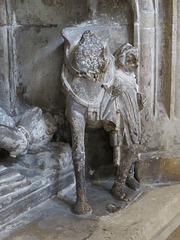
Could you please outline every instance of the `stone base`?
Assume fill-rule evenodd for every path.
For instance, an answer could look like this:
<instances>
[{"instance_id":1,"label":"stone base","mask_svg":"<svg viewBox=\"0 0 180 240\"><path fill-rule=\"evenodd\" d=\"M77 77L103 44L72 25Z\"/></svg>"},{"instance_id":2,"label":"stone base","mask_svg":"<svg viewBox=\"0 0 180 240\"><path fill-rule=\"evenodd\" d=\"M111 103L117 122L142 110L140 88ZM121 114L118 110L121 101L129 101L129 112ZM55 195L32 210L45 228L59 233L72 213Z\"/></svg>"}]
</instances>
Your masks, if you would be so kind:
<instances>
[{"instance_id":1,"label":"stone base","mask_svg":"<svg viewBox=\"0 0 180 240\"><path fill-rule=\"evenodd\" d=\"M169 235L174 231L179 224L180 216L179 206L180 202L180 185L177 185L168 187L157 188L147 192L136 201L122 211L116 214L108 216L103 216L99 221L97 229L93 232L91 236L85 239L92 240L100 239L127 240L133 239L144 240L166 240Z\"/></svg>"},{"instance_id":2,"label":"stone base","mask_svg":"<svg viewBox=\"0 0 180 240\"><path fill-rule=\"evenodd\" d=\"M161 151L162 152L157 152L143 153L139 154L139 162L137 162L136 167L136 174L141 183L145 184L164 183L170 183L179 182L180 180L180 151L171 152Z\"/></svg>"},{"instance_id":3,"label":"stone base","mask_svg":"<svg viewBox=\"0 0 180 240\"><path fill-rule=\"evenodd\" d=\"M46 151L40 153L34 154L28 154L24 156L17 159L8 158L4 161L0 167L0 232L4 230L8 226L10 222L23 213L28 211L32 208L38 205L44 201L50 198L58 192L66 189L75 184L73 167L72 162L71 149L68 144L60 143L51 143L49 147Z\"/></svg>"},{"instance_id":4,"label":"stone base","mask_svg":"<svg viewBox=\"0 0 180 240\"><path fill-rule=\"evenodd\" d=\"M40 240L44 239L47 240L52 239L61 240L74 239L101 240L105 239L122 240L166 240L167 238L180 223L180 212L179 208L180 200L180 185L168 186L169 187L146 188L145 192L124 208L120 201L116 201L107 190L109 187L109 180L107 183L98 181L96 184L87 184L88 199L93 209L93 214L86 216L77 216L71 212L71 207L75 200L75 188L66 195L66 199L62 200L56 198L50 199L28 212L28 214L21 215L19 220L15 219L9 227L13 231L9 232L5 231L0 235L0 239L7 240L18 239L25 240L33 239ZM115 206L117 210L113 211Z\"/></svg>"},{"instance_id":5,"label":"stone base","mask_svg":"<svg viewBox=\"0 0 180 240\"><path fill-rule=\"evenodd\" d=\"M162 152L156 152L140 153L139 155L139 159L135 165L136 165L135 170L135 175L138 180L141 184L167 184L180 182L180 151L170 152L164 151L160 151ZM116 169L113 164L109 164L111 165L101 165L97 170L93 170L92 173L89 178L92 179L106 179L109 177L114 177L116 172Z\"/></svg>"}]
</instances>

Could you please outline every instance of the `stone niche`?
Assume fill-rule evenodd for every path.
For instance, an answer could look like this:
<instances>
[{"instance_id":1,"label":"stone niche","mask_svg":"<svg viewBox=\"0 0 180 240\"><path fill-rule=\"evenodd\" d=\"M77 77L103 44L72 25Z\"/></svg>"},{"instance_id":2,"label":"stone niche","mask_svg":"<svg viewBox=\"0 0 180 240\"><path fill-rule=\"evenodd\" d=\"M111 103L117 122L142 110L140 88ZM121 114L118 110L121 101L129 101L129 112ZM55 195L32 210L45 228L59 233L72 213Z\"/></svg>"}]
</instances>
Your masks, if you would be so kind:
<instances>
[{"instance_id":1,"label":"stone niche","mask_svg":"<svg viewBox=\"0 0 180 240\"><path fill-rule=\"evenodd\" d=\"M29 186L24 196L31 194L34 204L29 200L24 204L28 207L23 207L20 203L16 209L12 207L20 197L14 196L9 203L3 203L3 193L0 197L2 209L11 209L13 217L33 206L43 201L57 192L68 187L63 185L64 180L57 180L58 176L68 180L69 185L74 184L72 165L68 160L63 163L61 159L67 158L71 159L71 150L68 144L71 144L69 127L64 115L65 99L61 89L61 73L64 54L63 39L61 33L62 29L66 27L97 25L106 25L109 30L109 42L110 50L113 54L123 43L129 42L139 49L140 57L140 64L136 74L140 90L147 98L147 104L141 116L142 120L143 149L139 156L139 161L137 165L137 175L141 183L175 182L180 180L180 129L180 75L179 71L180 41L180 1L167 0L62 0L0 0L0 106L12 117L23 113L26 104L39 107L44 111L50 112L57 121L58 128L53 140L67 142L61 143L55 160L53 155L46 151L44 163L41 159L42 152L32 159L28 154L23 159L11 160L4 151L0 151L0 159L2 163L1 172L7 172L6 176L12 176L16 179L21 179L20 187ZM103 129L93 130L88 129L86 133L87 174L91 168L97 175L109 174L108 168L112 170L112 150L109 144L108 136ZM1 226L11 220L9 213L0 209L1 219ZM33 195L34 189L38 191L39 184L44 187L38 199ZM36 175L33 182L27 178L29 172ZM50 168L53 174L46 175ZM54 168L62 170L54 173ZM57 149L57 144L52 143L53 147ZM44 176L44 182L38 176ZM61 188L58 187L61 182ZM5 208L3 204L7 204Z\"/></svg>"}]
</instances>

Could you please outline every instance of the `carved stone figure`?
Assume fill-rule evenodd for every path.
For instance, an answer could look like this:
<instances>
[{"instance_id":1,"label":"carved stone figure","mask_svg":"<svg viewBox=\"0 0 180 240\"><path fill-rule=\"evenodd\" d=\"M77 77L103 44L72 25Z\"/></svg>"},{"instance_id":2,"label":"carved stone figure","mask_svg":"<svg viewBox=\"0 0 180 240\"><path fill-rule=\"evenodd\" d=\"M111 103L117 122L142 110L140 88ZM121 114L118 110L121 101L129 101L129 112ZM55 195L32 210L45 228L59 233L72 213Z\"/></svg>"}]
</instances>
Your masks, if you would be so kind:
<instances>
[{"instance_id":1,"label":"carved stone figure","mask_svg":"<svg viewBox=\"0 0 180 240\"><path fill-rule=\"evenodd\" d=\"M0 147L8 151L11 157L15 157L19 156L24 155L29 151L40 151L41 147L42 147L50 141L56 129L56 125L55 122L50 114L42 114L42 110L38 107L34 107L26 111L23 115L18 117L14 120L12 117L8 116L4 110L0 107L0 137L1 135L0 143Z\"/></svg>"},{"instance_id":2,"label":"carved stone figure","mask_svg":"<svg viewBox=\"0 0 180 240\"><path fill-rule=\"evenodd\" d=\"M138 86L136 82L136 78L134 72L138 66L138 50L128 43L121 46L115 55L115 65L116 67L114 81L113 85L114 91L119 91L119 96L115 99L116 105L116 113L118 116L116 119L120 121L119 125L117 124L115 135L120 136L120 145L114 148L114 158L116 161L120 161L118 165L116 178L113 186L111 191L114 196L118 199L123 200L129 200L129 197L126 191L125 183L127 183L131 188L135 190L139 188L139 184L134 175L134 162L138 160L137 154L140 149L140 142L141 138L140 129L140 122L139 113L143 108L146 102L146 98L138 90Z\"/></svg>"},{"instance_id":3,"label":"carved stone figure","mask_svg":"<svg viewBox=\"0 0 180 240\"><path fill-rule=\"evenodd\" d=\"M138 117L139 109L137 99L137 84L136 86L134 71L138 63L137 50L128 44L119 49L115 56L112 55L103 40L98 37L97 31L87 30L81 33L76 29L67 28L63 30L63 36L65 40L65 56L62 74L62 80L65 93L67 97L66 106L66 115L71 125L72 141L72 149L73 161L76 179L76 184L77 200L74 209L75 213L80 214L86 214L92 210L88 203L86 195L85 178L85 155L84 136L86 123L92 128L104 127L104 129L110 133L111 144L114 149L114 161L117 166L117 175L112 190L112 194L117 198L121 200L129 200L125 185L129 170L133 162L137 161L137 151L139 132L139 121ZM124 136L126 136L127 146L124 146Z\"/></svg>"}]
</instances>

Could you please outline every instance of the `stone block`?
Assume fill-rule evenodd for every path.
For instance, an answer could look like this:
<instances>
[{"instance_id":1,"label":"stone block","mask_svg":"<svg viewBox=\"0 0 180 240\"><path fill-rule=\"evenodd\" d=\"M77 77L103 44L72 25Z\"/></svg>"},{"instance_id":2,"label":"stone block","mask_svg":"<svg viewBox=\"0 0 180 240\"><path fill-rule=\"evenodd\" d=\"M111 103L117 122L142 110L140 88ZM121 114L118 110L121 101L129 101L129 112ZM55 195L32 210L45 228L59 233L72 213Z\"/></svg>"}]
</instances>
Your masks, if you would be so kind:
<instances>
[{"instance_id":1,"label":"stone block","mask_svg":"<svg viewBox=\"0 0 180 240\"><path fill-rule=\"evenodd\" d=\"M154 80L154 45L152 44L144 43L146 44L141 43L140 48L140 79L139 83L140 89L146 96L148 105L151 106L153 102L153 94L154 88L153 90Z\"/></svg>"},{"instance_id":2,"label":"stone block","mask_svg":"<svg viewBox=\"0 0 180 240\"><path fill-rule=\"evenodd\" d=\"M88 1L90 2L86 5L89 7L90 7L92 16L91 17L95 24L102 24L107 25L107 21L108 22L110 26L111 24L114 25L114 23L119 24L117 25L124 26L133 25L132 17L133 13L131 6L128 1L124 0L119 1L121 2L113 1L100 0L96 1L96 4L93 4L93 1Z\"/></svg>"},{"instance_id":3,"label":"stone block","mask_svg":"<svg viewBox=\"0 0 180 240\"><path fill-rule=\"evenodd\" d=\"M31 169L39 169L45 171L51 172L55 172L59 171L59 173L64 172L62 173L71 171L73 167L72 162L72 157L71 148L69 144L61 142L50 142L47 148L43 148L45 149L43 151L36 154L26 154L25 156L19 157L17 161L15 160L17 162L21 165Z\"/></svg>"},{"instance_id":4,"label":"stone block","mask_svg":"<svg viewBox=\"0 0 180 240\"><path fill-rule=\"evenodd\" d=\"M87 6L86 1L76 0L68 0L70 1L62 0L38 0L34 1L30 0L17 0L12 4L11 5L12 11L14 11L16 18L16 23L19 25L36 25L43 26L62 25L66 26L70 24L74 23L76 24L85 20L88 18L88 10Z\"/></svg>"},{"instance_id":5,"label":"stone block","mask_svg":"<svg viewBox=\"0 0 180 240\"><path fill-rule=\"evenodd\" d=\"M179 182L180 180L180 151L175 151L177 152L154 152L150 153L140 154L140 159L136 166L137 168L137 176L141 183L151 184L154 183L159 183L157 184L166 183L172 183Z\"/></svg>"},{"instance_id":6,"label":"stone block","mask_svg":"<svg viewBox=\"0 0 180 240\"><path fill-rule=\"evenodd\" d=\"M109 38L108 42L110 47L111 53L114 54L114 52L118 50L121 45L128 42L132 44L133 44L133 31L132 27L134 26L128 26L130 27L125 26L119 27L115 27L111 26L110 28L109 26Z\"/></svg>"},{"instance_id":7,"label":"stone block","mask_svg":"<svg viewBox=\"0 0 180 240\"><path fill-rule=\"evenodd\" d=\"M48 148L42 152L35 154L26 154L25 156L14 159L10 158L6 159L3 163L6 167L0 165L0 213L1 217L0 222L0 232L15 218L19 216L23 213L28 211L32 208L35 207L56 194L60 191L65 191L73 185L75 185L75 180L73 167L72 162L72 157L71 148L69 144L55 142L50 144Z\"/></svg>"},{"instance_id":8,"label":"stone block","mask_svg":"<svg viewBox=\"0 0 180 240\"><path fill-rule=\"evenodd\" d=\"M16 65L17 69L16 78L17 85L16 87L17 95L21 98L27 100L30 104L38 106L44 109L57 110L62 109L64 105L63 96L60 90L61 87L60 82L61 68L63 60L63 40L61 36L61 27L32 27L22 26L14 28L13 38L15 43L17 64Z\"/></svg>"},{"instance_id":9,"label":"stone block","mask_svg":"<svg viewBox=\"0 0 180 240\"><path fill-rule=\"evenodd\" d=\"M151 28L141 28L140 31L141 35L140 33L140 43L143 44L147 44L151 46L154 46L155 36L155 28L153 27Z\"/></svg>"},{"instance_id":10,"label":"stone block","mask_svg":"<svg viewBox=\"0 0 180 240\"><path fill-rule=\"evenodd\" d=\"M155 25L155 13L153 12L142 12L140 15L140 22L141 28L153 28Z\"/></svg>"},{"instance_id":11,"label":"stone block","mask_svg":"<svg viewBox=\"0 0 180 240\"><path fill-rule=\"evenodd\" d=\"M154 12L154 2L151 0L140 0L139 3L139 8L141 12Z\"/></svg>"},{"instance_id":12,"label":"stone block","mask_svg":"<svg viewBox=\"0 0 180 240\"><path fill-rule=\"evenodd\" d=\"M151 240L149 239L158 240L163 240L167 239L168 235L178 226L180 218L179 208L180 190L180 185L173 186L153 189L146 194L142 196L136 201L135 201L128 207L119 213L113 215L105 216L101 217L96 230L86 239L90 240L105 239L122 240ZM176 227L174 229L174 223Z\"/></svg>"}]
</instances>

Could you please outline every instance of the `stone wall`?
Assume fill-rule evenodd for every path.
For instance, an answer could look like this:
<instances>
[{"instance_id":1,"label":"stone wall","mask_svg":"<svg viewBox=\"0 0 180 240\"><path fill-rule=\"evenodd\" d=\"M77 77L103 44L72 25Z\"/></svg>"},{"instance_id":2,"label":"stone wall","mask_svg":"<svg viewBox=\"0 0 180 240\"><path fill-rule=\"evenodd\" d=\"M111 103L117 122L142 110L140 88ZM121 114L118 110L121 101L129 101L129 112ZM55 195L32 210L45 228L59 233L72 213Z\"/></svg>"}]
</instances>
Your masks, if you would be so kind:
<instances>
[{"instance_id":1,"label":"stone wall","mask_svg":"<svg viewBox=\"0 0 180 240\"><path fill-rule=\"evenodd\" d=\"M118 3L111 4L110 0L107 5L105 1L91 1L69 0L70 1L57 0L53 1L49 0L38 0L30 1L14 0L12 1L4 1L4 12L7 12L9 23L4 23L8 28L9 36L12 43L9 47L9 52L14 52L10 59L12 65L14 66L12 70L12 80L15 94L14 98L17 96L24 99L32 105L37 105L42 108L51 111L58 111L64 108L64 99L60 90L61 86L60 81L61 68L63 60L63 40L61 34L61 30L66 27L81 24L90 23L94 22L96 24L115 23L111 31L111 50L115 51L120 45L128 40L133 42L131 31L127 26L132 24L131 11L127 11L129 7L126 1L122 0ZM120 40L114 40L118 37Z\"/></svg>"}]
</instances>

